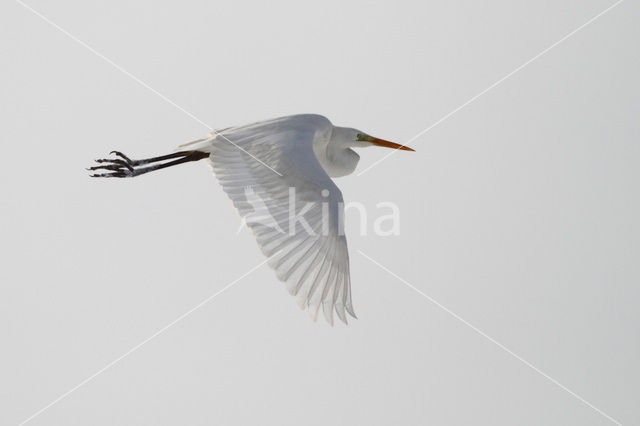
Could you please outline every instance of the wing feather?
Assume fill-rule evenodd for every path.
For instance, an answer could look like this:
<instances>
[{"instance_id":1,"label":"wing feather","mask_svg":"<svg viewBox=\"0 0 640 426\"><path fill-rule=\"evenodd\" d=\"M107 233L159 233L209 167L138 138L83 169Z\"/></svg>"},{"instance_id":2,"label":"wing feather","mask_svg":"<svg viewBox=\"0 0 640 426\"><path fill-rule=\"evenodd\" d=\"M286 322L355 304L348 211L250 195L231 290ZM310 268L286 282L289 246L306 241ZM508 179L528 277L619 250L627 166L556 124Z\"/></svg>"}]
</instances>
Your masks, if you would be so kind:
<instances>
[{"instance_id":1,"label":"wing feather","mask_svg":"<svg viewBox=\"0 0 640 426\"><path fill-rule=\"evenodd\" d=\"M313 140L331 125L324 117L311 115L287 117L244 126L228 128L189 145L189 149L196 149L210 152L209 161L218 180L255 237L262 252L270 258L268 263L291 295L295 296L299 306L307 310L315 321L321 307L326 321L333 325L333 310L343 323L347 323L345 311L355 318L351 298L348 251L340 217L343 212L342 194L318 162L313 150ZM324 197L323 190L329 190L328 196Z\"/></svg>"}]
</instances>

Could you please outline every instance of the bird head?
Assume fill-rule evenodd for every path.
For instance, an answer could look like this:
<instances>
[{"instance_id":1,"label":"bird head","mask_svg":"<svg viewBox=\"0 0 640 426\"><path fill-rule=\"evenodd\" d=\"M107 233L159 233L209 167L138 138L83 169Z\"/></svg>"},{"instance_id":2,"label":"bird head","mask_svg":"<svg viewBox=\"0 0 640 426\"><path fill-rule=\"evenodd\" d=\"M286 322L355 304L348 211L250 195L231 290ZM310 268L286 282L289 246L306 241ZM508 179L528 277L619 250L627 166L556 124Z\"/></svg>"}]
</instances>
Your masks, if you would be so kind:
<instances>
[{"instance_id":1,"label":"bird head","mask_svg":"<svg viewBox=\"0 0 640 426\"><path fill-rule=\"evenodd\" d=\"M346 144L350 147L359 148L363 148L373 146L377 146L408 151L415 151L415 150L407 146L371 136L357 129L343 128L345 132L341 135L345 140Z\"/></svg>"},{"instance_id":2,"label":"bird head","mask_svg":"<svg viewBox=\"0 0 640 426\"><path fill-rule=\"evenodd\" d=\"M414 151L413 149L406 146L371 136L357 129L334 126L332 130L331 136L326 145L318 149L316 154L325 170L332 177L337 177L347 175L354 171L360 158L353 148L363 148L373 146L380 146L395 149L409 151Z\"/></svg>"}]
</instances>

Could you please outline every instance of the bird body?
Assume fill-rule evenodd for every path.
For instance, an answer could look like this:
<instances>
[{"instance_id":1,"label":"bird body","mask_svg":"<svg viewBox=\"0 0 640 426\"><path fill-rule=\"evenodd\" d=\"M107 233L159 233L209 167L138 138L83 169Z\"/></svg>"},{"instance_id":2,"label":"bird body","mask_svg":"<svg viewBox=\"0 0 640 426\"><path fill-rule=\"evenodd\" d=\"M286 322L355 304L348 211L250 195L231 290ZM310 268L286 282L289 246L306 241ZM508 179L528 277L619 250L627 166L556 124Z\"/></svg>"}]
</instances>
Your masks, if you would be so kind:
<instances>
[{"instance_id":1,"label":"bird body","mask_svg":"<svg viewBox=\"0 0 640 426\"><path fill-rule=\"evenodd\" d=\"M315 321L321 308L327 321L333 325L333 312L346 324L348 314L355 318L351 297L348 250L344 230L342 194L331 178L348 175L354 171L360 157L352 148L375 145L406 150L410 148L369 136L356 129L334 126L322 115L303 114L290 116L214 131L207 137L179 146L179 152L146 160L131 160L123 154L116 152L120 159L98 161L107 165L92 166L91 170L105 169L113 172L93 175L97 177L130 177L168 166L206 158L220 184L255 237L262 252L269 258L268 262L290 293L295 296L300 307L307 310ZM173 158L180 158L172 162L143 168L136 167Z\"/></svg>"},{"instance_id":2,"label":"bird body","mask_svg":"<svg viewBox=\"0 0 640 426\"><path fill-rule=\"evenodd\" d=\"M307 155L309 142L317 160L329 177L340 177L352 174L356 167L360 157L348 144L340 144L342 140L352 140L355 146L361 143L356 140L356 135L361 132L355 129L334 126L325 116L314 114L299 114L259 122L241 126L231 127L211 132L208 138L201 139L178 146L179 152L186 149L211 152L211 147L216 141L224 143L237 142L236 140L244 140L248 137L254 140L276 139L279 145L290 144L293 149ZM305 161L311 161L310 157Z\"/></svg>"}]
</instances>

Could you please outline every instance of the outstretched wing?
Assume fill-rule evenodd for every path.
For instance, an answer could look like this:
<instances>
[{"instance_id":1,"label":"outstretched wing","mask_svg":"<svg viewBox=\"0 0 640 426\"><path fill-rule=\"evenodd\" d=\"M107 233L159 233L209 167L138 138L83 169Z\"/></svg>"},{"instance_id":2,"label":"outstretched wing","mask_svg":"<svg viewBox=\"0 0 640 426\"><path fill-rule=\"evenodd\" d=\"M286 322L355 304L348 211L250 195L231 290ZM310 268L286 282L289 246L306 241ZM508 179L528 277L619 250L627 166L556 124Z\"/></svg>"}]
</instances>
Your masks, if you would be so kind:
<instances>
[{"instance_id":1,"label":"outstretched wing","mask_svg":"<svg viewBox=\"0 0 640 426\"><path fill-rule=\"evenodd\" d=\"M217 178L256 238L259 246L280 280L284 281L290 294L295 295L299 306L307 309L315 321L321 306L327 322L333 324L333 310L347 324L345 311L355 318L351 297L348 250L342 221L343 211L343 195L318 162L313 150L314 137L329 137L331 125L325 117L311 115L287 117L223 130L189 148L209 151L211 164Z\"/></svg>"}]
</instances>

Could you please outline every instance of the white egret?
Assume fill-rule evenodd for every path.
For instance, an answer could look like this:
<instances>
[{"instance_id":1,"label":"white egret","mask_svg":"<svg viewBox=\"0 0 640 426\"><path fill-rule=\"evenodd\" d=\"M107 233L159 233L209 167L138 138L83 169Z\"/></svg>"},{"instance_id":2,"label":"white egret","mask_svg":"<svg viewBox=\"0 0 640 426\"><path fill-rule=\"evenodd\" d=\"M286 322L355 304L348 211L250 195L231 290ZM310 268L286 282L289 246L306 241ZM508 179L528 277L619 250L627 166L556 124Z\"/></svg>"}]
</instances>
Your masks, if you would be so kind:
<instances>
[{"instance_id":1,"label":"white egret","mask_svg":"<svg viewBox=\"0 0 640 426\"><path fill-rule=\"evenodd\" d=\"M327 321L333 325L333 310L346 325L347 319L345 312L355 318L351 295L348 252L342 217L344 209L342 194L331 178L348 175L354 171L360 156L352 149L376 146L412 151L409 147L373 137L357 129L335 126L326 118L320 115L305 114L289 116L211 132L208 137L182 145L172 154L141 160L132 160L120 152L112 151L117 158L95 160L101 164L91 167L94 177L133 177L156 170L187 162L207 159L221 185L254 235L262 252L270 258L268 262L291 294L296 296L299 307L306 309L315 320L321 307Z\"/></svg>"}]
</instances>

